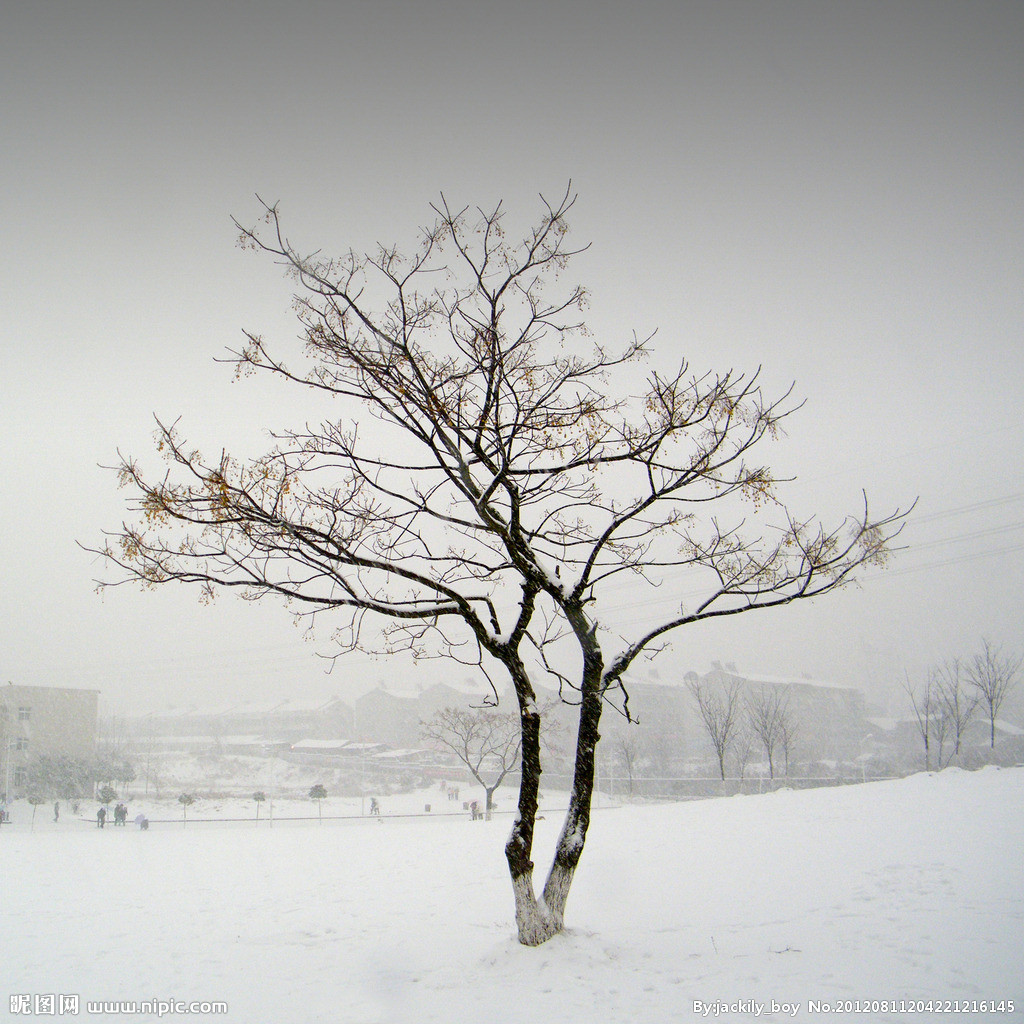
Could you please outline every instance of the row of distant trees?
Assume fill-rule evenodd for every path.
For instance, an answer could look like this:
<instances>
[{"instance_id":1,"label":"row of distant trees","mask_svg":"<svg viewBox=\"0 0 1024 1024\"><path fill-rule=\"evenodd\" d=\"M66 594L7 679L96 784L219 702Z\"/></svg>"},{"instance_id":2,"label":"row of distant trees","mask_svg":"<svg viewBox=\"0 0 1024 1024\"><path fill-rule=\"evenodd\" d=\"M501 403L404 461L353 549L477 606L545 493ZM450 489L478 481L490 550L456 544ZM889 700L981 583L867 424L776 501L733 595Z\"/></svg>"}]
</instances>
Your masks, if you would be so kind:
<instances>
[{"instance_id":1,"label":"row of distant trees","mask_svg":"<svg viewBox=\"0 0 1024 1024\"><path fill-rule=\"evenodd\" d=\"M981 651L969 658L955 658L931 669L923 682L916 687L908 680L905 684L924 749L926 769L945 767L959 759L969 725L980 720L986 724L990 749L995 747L999 713L1017 683L1024 656L1008 653L987 639L982 641ZM741 680L712 681L691 677L685 683L694 700L700 721L711 745L720 777L725 780L728 763L733 762L741 779L753 751L761 749L772 779L780 767L787 775L800 724L785 687L764 685L752 690ZM618 738L617 752L632 781L635 762L642 756L637 738L626 733Z\"/></svg>"},{"instance_id":2,"label":"row of distant trees","mask_svg":"<svg viewBox=\"0 0 1024 1024\"><path fill-rule=\"evenodd\" d=\"M726 779L726 759L730 748L738 743L745 748L741 760L744 765L754 741L763 748L768 764L770 777L774 779L777 760L782 755L787 773L797 731L797 723L791 708L788 691L780 687L763 685L758 689L745 693L742 680L730 680L720 685L711 685L705 680L690 678L686 684L696 703L700 719L714 750L721 779Z\"/></svg>"},{"instance_id":3,"label":"row of distant trees","mask_svg":"<svg viewBox=\"0 0 1024 1024\"><path fill-rule=\"evenodd\" d=\"M742 680L731 680L720 687L698 680L689 680L687 684L696 701L700 716L714 748L721 776L724 780L727 754L734 745L743 748L740 759L745 766L755 743L763 746L772 779L781 757L786 773L797 732L797 722L790 705L788 692L781 688L764 686L744 696ZM487 708L465 709L446 707L421 724L421 735L433 743L436 749L454 756L485 791L485 817L490 817L495 793L510 772L519 767L519 724L517 716ZM642 755L640 743L631 722L613 739L613 749L628 774L631 790L635 772ZM557 752L559 733L554 725L545 738L547 745Z\"/></svg>"},{"instance_id":4,"label":"row of distant trees","mask_svg":"<svg viewBox=\"0 0 1024 1024\"><path fill-rule=\"evenodd\" d=\"M102 785L96 794L97 798L102 804L107 805L118 798L118 793L111 785ZM182 807L183 823L187 823L187 816L188 808L195 804L198 798L194 793L183 792L176 798ZM327 796L326 788L321 784L315 784L309 791L308 796L317 802L318 810L322 815L321 803ZM261 804L267 800L266 794L260 790L251 795L256 805L256 820L259 820L259 811ZM43 802L41 797L34 795L29 798L30 803L36 804Z\"/></svg>"},{"instance_id":5,"label":"row of distant trees","mask_svg":"<svg viewBox=\"0 0 1024 1024\"><path fill-rule=\"evenodd\" d=\"M1009 654L985 639L980 652L969 659L954 659L932 669L920 687L905 683L925 751L925 768L945 767L959 757L966 730L973 720L985 719L991 748L995 746L997 716L1015 685L1024 657ZM800 724L786 687L766 685L751 689L742 679L710 680L693 676L685 681L710 744L721 780L726 780L728 763L734 764L741 779L755 751L761 751L772 780L779 769L788 776ZM421 724L421 734L439 750L453 755L484 790L489 817L495 792L519 761L518 723L516 716L485 708L470 710L448 707ZM627 774L630 790L645 754L643 742L629 722L612 736L612 753Z\"/></svg>"},{"instance_id":6,"label":"row of distant trees","mask_svg":"<svg viewBox=\"0 0 1024 1024\"><path fill-rule=\"evenodd\" d=\"M954 658L930 669L924 680L916 684L907 679L904 688L910 700L924 751L925 769L945 767L960 758L963 739L972 721L980 718L987 723L990 748L995 748L997 718L1007 698L1017 684L1024 656L1007 652L985 639L981 651L967 659Z\"/></svg>"}]
</instances>

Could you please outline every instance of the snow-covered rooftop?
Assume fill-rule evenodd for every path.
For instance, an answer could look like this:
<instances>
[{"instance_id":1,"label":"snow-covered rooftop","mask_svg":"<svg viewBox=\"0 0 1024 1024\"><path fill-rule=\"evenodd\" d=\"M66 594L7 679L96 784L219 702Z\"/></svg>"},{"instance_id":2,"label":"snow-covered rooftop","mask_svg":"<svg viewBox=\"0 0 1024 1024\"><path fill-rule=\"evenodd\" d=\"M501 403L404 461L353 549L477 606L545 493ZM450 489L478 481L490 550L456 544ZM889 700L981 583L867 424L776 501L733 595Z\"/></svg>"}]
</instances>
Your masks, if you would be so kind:
<instances>
[{"instance_id":1,"label":"snow-covered rooftop","mask_svg":"<svg viewBox=\"0 0 1024 1024\"><path fill-rule=\"evenodd\" d=\"M336 751L346 748L358 746L347 740L327 740L310 738L301 740L292 744L292 749L332 751Z\"/></svg>"}]
</instances>

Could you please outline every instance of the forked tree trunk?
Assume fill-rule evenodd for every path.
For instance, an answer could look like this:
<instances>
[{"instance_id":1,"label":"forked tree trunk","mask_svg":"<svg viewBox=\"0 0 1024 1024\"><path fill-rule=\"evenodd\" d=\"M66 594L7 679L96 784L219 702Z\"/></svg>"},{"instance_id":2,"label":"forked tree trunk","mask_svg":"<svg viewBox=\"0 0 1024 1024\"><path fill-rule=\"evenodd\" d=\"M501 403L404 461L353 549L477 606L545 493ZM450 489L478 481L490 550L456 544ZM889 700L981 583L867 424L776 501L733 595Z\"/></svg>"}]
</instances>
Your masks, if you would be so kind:
<instances>
[{"instance_id":1,"label":"forked tree trunk","mask_svg":"<svg viewBox=\"0 0 1024 1024\"><path fill-rule=\"evenodd\" d=\"M597 683L600 677L585 681L581 703L573 781L569 805L541 898L537 898L533 883L532 847L540 781L540 716L535 711L522 713L522 774L518 814L506 846L506 855L511 873L519 941L524 945L538 946L562 930L566 903L571 885L583 848L589 824L595 773L595 756L602 705Z\"/></svg>"},{"instance_id":2,"label":"forked tree trunk","mask_svg":"<svg viewBox=\"0 0 1024 1024\"><path fill-rule=\"evenodd\" d=\"M595 777L596 746L600 738L598 729L602 710L602 701L597 687L585 685L580 708L580 717L573 782L569 805L557 845L552 866L544 888L543 901L561 929L565 905L576 868L581 856L590 822L590 816Z\"/></svg>"},{"instance_id":3,"label":"forked tree trunk","mask_svg":"<svg viewBox=\"0 0 1024 1024\"><path fill-rule=\"evenodd\" d=\"M512 881L519 941L526 945L539 945L557 931L536 898L533 887L533 871L532 850L538 802L541 771L540 750L540 716L531 700L527 703L521 698L521 780L517 813L505 850Z\"/></svg>"}]
</instances>

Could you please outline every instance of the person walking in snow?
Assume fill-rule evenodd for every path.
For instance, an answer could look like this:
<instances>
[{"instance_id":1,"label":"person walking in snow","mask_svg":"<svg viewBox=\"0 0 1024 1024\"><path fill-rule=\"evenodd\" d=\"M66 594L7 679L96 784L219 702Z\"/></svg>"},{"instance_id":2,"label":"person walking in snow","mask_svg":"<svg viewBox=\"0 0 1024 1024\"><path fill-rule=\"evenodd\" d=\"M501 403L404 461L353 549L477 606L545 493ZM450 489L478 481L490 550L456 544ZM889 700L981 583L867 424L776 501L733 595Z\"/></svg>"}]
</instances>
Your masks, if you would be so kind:
<instances>
[{"instance_id":1,"label":"person walking in snow","mask_svg":"<svg viewBox=\"0 0 1024 1024\"><path fill-rule=\"evenodd\" d=\"M104 828L106 816L106 811L104 807L100 807L97 813L97 822L100 829Z\"/></svg>"},{"instance_id":2,"label":"person walking in snow","mask_svg":"<svg viewBox=\"0 0 1024 1024\"><path fill-rule=\"evenodd\" d=\"M60 806L59 801L54 803L54 821L55 823L59 821L59 816Z\"/></svg>"}]
</instances>

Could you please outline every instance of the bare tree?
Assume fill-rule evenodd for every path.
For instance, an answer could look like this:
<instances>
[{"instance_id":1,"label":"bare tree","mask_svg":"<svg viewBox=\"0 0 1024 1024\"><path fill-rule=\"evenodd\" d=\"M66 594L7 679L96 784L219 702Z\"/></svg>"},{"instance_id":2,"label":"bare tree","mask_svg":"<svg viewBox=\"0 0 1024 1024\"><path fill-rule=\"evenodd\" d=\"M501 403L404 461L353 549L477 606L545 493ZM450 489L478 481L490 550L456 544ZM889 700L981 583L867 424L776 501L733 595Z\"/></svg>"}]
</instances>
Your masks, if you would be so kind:
<instances>
[{"instance_id":1,"label":"bare tree","mask_svg":"<svg viewBox=\"0 0 1024 1024\"><path fill-rule=\"evenodd\" d=\"M721 779L726 780L725 766L727 751L736 733L741 705L740 699L742 684L740 680L730 680L717 689L696 677L687 679L687 687L695 699L702 722L710 740L718 761Z\"/></svg>"},{"instance_id":2,"label":"bare tree","mask_svg":"<svg viewBox=\"0 0 1024 1024\"><path fill-rule=\"evenodd\" d=\"M929 771L931 766L930 755L931 757L930 742L934 729L932 723L938 712L933 677L929 674L922 688L915 690L910 681L909 676L905 676L904 689L911 702L915 717L917 728L923 742L925 762L925 771Z\"/></svg>"},{"instance_id":3,"label":"bare tree","mask_svg":"<svg viewBox=\"0 0 1024 1024\"><path fill-rule=\"evenodd\" d=\"M990 730L990 748L994 748L995 740L995 724L999 711L1007 696L1011 692L1017 681L1016 676L1024 660L1024 656L1004 655L999 647L984 639L982 651L974 657L967 669L967 681L975 688L980 703L986 709Z\"/></svg>"},{"instance_id":4,"label":"bare tree","mask_svg":"<svg viewBox=\"0 0 1024 1024\"><path fill-rule=\"evenodd\" d=\"M794 716L791 705L787 701L782 710L779 725L779 742L784 758L784 775L788 777L790 773L791 759L795 749L796 740L799 730L799 726Z\"/></svg>"},{"instance_id":5,"label":"bare tree","mask_svg":"<svg viewBox=\"0 0 1024 1024\"><path fill-rule=\"evenodd\" d=\"M489 820L492 814L494 793L500 786L508 774L518 766L520 758L520 733L518 716L484 709L469 710L447 707L438 711L428 720L420 723L421 734L439 747L453 753L485 790L485 817Z\"/></svg>"},{"instance_id":6,"label":"bare tree","mask_svg":"<svg viewBox=\"0 0 1024 1024\"><path fill-rule=\"evenodd\" d=\"M943 721L953 740L953 750L949 758L959 758L963 737L978 704L979 696L966 693L962 679L962 666L959 659L954 659L933 670L934 683L933 690L937 697L939 714L936 723Z\"/></svg>"},{"instance_id":7,"label":"bare tree","mask_svg":"<svg viewBox=\"0 0 1024 1024\"><path fill-rule=\"evenodd\" d=\"M112 534L102 553L142 584L193 583L205 597L229 587L249 598L282 597L300 614L335 613L339 651L367 648L457 659L512 680L520 723L522 775L518 813L506 847L521 942L538 945L563 928L565 904L589 827L600 719L607 703L631 717L623 678L636 658L655 654L674 631L705 620L776 607L827 593L852 581L861 566L884 564L906 512L874 518L868 510L828 528L788 512L768 467L747 461L753 448L773 438L798 403L764 395L756 375L692 373L687 365L639 379L651 340L635 337L616 352L587 340L582 313L586 291L559 283L578 251L568 244L567 220L574 198L569 190L520 238L507 234L501 204L485 212L434 204L435 221L408 258L392 246L336 258L301 253L284 235L277 207L264 204L262 223L240 229L242 243L278 259L294 277L305 351L286 358L253 332L232 359L239 374L264 371L333 403L325 422L279 433L273 450L249 462L225 453L208 460L186 443L176 426L158 423L158 446L170 467L155 475L128 456L116 467L141 519ZM535 682L543 672L554 678L578 717L570 803L541 896L534 894L532 852L541 767ZM622 577L676 596L674 611L650 614L625 637L601 598Z\"/></svg>"},{"instance_id":8,"label":"bare tree","mask_svg":"<svg viewBox=\"0 0 1024 1024\"><path fill-rule=\"evenodd\" d=\"M781 687L763 685L747 696L747 706L749 722L754 736L761 742L768 760L770 778L774 779L774 757L776 748L782 744L789 716L788 695Z\"/></svg>"},{"instance_id":9,"label":"bare tree","mask_svg":"<svg viewBox=\"0 0 1024 1024\"><path fill-rule=\"evenodd\" d=\"M751 728L749 721L744 718L737 727L735 736L734 749L734 759L736 767L736 776L741 781L745 781L746 773L752 757L754 746L755 736Z\"/></svg>"},{"instance_id":10,"label":"bare tree","mask_svg":"<svg viewBox=\"0 0 1024 1024\"><path fill-rule=\"evenodd\" d=\"M941 770L948 766L952 757L952 753L947 757L943 756L944 746L950 731L950 722L947 710L940 698L936 697L930 724L931 731L936 747L936 768Z\"/></svg>"},{"instance_id":11,"label":"bare tree","mask_svg":"<svg viewBox=\"0 0 1024 1024\"><path fill-rule=\"evenodd\" d=\"M634 793L635 778L642 756L642 746L636 732L635 723L625 722L622 726L617 726L609 740L606 740L613 765L619 765L626 772L628 791L628 796L632 797Z\"/></svg>"}]
</instances>

